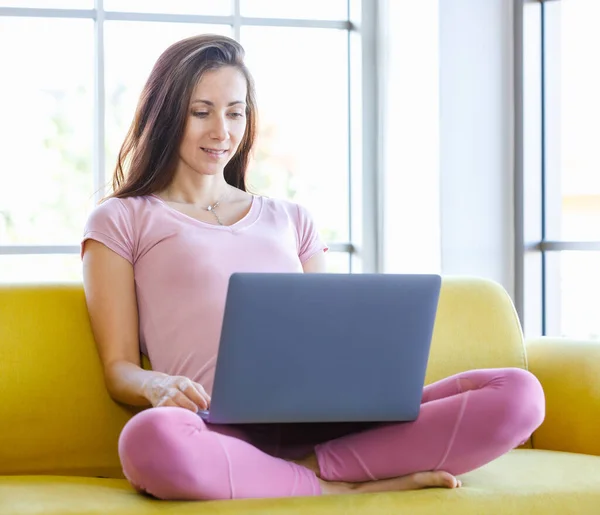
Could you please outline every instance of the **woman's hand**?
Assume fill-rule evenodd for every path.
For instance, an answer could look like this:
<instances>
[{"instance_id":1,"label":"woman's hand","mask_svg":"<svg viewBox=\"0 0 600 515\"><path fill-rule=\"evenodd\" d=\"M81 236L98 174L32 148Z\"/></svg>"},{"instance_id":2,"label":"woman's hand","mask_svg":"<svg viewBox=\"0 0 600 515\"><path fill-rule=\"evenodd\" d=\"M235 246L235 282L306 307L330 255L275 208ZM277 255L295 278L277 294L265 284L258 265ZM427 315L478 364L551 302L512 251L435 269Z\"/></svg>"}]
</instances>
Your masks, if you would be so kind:
<instances>
[{"instance_id":1,"label":"woman's hand","mask_svg":"<svg viewBox=\"0 0 600 515\"><path fill-rule=\"evenodd\" d=\"M145 397L149 400L153 407L172 406L177 406L188 409L196 413L200 409L205 410L209 408L211 398L201 385L184 376L173 376L165 375L163 376L156 376L151 378L145 382L142 388Z\"/></svg>"}]
</instances>

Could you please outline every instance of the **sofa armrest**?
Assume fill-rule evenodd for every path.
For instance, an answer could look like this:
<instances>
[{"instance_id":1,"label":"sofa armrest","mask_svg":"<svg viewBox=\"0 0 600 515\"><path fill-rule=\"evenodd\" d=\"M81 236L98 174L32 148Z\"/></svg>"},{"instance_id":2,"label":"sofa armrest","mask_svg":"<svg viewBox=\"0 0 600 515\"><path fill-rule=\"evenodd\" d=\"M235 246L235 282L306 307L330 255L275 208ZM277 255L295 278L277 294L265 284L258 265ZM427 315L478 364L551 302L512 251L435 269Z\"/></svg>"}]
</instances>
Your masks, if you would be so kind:
<instances>
[{"instance_id":1,"label":"sofa armrest","mask_svg":"<svg viewBox=\"0 0 600 515\"><path fill-rule=\"evenodd\" d=\"M542 425L534 434L532 439L534 448L600 455L600 342L574 340L563 338L542 337L526 341L527 354L529 369L540 381L544 389L546 398L546 417Z\"/></svg>"}]
</instances>

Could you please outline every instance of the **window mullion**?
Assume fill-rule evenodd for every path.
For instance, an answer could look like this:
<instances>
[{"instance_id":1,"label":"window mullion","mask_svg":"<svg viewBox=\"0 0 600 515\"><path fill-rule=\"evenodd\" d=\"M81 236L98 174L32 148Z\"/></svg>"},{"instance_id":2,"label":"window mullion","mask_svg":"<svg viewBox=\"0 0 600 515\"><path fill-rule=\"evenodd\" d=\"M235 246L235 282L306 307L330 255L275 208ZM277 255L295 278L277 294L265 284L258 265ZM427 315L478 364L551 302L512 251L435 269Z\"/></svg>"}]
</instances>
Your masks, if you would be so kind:
<instances>
[{"instance_id":1,"label":"window mullion","mask_svg":"<svg viewBox=\"0 0 600 515\"><path fill-rule=\"evenodd\" d=\"M94 133L93 156L93 177L94 199L97 203L105 194L105 106L105 85L104 78L105 74L104 63L104 11L103 0L95 0L95 9L96 13L95 22L94 49Z\"/></svg>"},{"instance_id":2,"label":"window mullion","mask_svg":"<svg viewBox=\"0 0 600 515\"><path fill-rule=\"evenodd\" d=\"M234 14L233 25L234 39L239 42L241 35L241 24L242 26L241 19L241 0L233 0L233 16Z\"/></svg>"}]
</instances>

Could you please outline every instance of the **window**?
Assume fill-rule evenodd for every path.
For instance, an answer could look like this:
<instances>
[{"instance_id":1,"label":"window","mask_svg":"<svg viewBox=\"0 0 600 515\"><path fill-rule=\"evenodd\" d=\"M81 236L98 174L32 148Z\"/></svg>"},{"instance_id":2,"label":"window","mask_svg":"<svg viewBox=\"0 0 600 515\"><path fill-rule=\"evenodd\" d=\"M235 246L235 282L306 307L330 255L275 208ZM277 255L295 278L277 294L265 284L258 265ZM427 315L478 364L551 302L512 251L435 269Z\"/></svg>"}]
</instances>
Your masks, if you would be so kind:
<instances>
[{"instance_id":1,"label":"window","mask_svg":"<svg viewBox=\"0 0 600 515\"><path fill-rule=\"evenodd\" d=\"M597 24L600 19L600 3L594 0L546 0L525 4L518 26L521 30L518 51L522 52L522 67L517 68L517 88L521 95L522 143L517 145L520 149L521 169L518 174L517 195L523 202L516 218L522 220L522 234L518 234L517 246L525 258L518 262L520 270L523 315L532 333L600 340L600 151L600 62L597 57L600 41Z\"/></svg>"},{"instance_id":2,"label":"window","mask_svg":"<svg viewBox=\"0 0 600 515\"><path fill-rule=\"evenodd\" d=\"M362 119L375 126L376 100L360 91L375 91L370 74L362 73L362 63L374 62L374 48L364 44L375 16L373 4L344 0L275 3L252 0L145 1L137 0L0 0L0 47L13 49L0 54L0 65L7 80L0 82L0 138L4 143L0 163L0 281L81 281L79 243L85 219L103 195L114 168L116 155L133 115L138 96L155 60L169 44L192 34L217 33L233 36L245 46L249 68L256 79L260 120L256 157L249 171L249 185L255 193L292 199L305 205L311 212L331 249L328 261L332 272L374 271L377 238L370 236L375 202L356 194L356 189L375 182L376 166L369 161L377 137L362 130ZM352 23L366 18L372 23Z\"/></svg>"}]
</instances>

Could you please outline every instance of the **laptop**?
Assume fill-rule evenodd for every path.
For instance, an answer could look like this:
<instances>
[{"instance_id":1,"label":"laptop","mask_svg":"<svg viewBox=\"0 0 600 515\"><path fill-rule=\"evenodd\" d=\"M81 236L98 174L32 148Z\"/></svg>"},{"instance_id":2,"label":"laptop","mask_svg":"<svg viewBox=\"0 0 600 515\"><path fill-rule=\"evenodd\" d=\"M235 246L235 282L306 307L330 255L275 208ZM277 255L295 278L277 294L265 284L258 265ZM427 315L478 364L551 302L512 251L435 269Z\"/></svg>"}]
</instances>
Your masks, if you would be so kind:
<instances>
[{"instance_id":1,"label":"laptop","mask_svg":"<svg viewBox=\"0 0 600 515\"><path fill-rule=\"evenodd\" d=\"M432 274L236 273L230 276L210 407L198 413L207 423L218 424L359 422L398 422L415 420L419 414L442 277Z\"/></svg>"}]
</instances>

